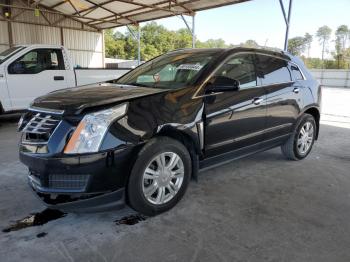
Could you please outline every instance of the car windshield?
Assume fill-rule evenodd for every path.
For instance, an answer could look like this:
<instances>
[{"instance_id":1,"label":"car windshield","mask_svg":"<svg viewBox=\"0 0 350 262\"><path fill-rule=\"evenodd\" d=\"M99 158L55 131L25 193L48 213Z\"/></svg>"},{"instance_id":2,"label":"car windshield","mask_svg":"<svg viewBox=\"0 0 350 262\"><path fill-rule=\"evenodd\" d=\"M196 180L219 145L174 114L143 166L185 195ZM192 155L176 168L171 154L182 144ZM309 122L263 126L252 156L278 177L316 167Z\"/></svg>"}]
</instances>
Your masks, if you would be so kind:
<instances>
[{"instance_id":1,"label":"car windshield","mask_svg":"<svg viewBox=\"0 0 350 262\"><path fill-rule=\"evenodd\" d=\"M163 55L152 60L138 67L134 70L118 79L115 83L121 84L141 86L148 87L170 89L175 89L184 87L196 79L200 73L213 57L214 53L210 52L201 52L181 53L177 52Z\"/></svg>"},{"instance_id":2,"label":"car windshield","mask_svg":"<svg viewBox=\"0 0 350 262\"><path fill-rule=\"evenodd\" d=\"M21 46L15 46L17 47L12 47L0 53L0 64L7 60L9 58L14 54L18 52L24 48Z\"/></svg>"}]
</instances>

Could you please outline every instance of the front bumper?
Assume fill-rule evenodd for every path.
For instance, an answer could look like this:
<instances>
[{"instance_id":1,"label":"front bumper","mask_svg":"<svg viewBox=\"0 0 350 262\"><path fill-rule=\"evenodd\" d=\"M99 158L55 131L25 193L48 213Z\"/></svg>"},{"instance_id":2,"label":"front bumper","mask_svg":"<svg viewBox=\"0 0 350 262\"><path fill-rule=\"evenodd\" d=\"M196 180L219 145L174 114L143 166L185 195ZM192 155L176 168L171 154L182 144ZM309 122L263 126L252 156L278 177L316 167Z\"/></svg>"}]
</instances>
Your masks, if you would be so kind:
<instances>
[{"instance_id":1,"label":"front bumper","mask_svg":"<svg viewBox=\"0 0 350 262\"><path fill-rule=\"evenodd\" d=\"M65 201L54 203L56 201L52 201L52 199L45 201L49 196L38 192L32 187L35 194L40 200L44 201L45 205L49 208L53 209L57 209L66 212L96 212L105 211L113 209L121 209L125 207L125 192L124 188L119 189L115 191L98 195L91 195L85 196L88 198L80 198L73 200L69 201Z\"/></svg>"},{"instance_id":2,"label":"front bumper","mask_svg":"<svg viewBox=\"0 0 350 262\"><path fill-rule=\"evenodd\" d=\"M122 207L124 204L124 190L132 164L131 161L132 148L126 147L122 149L94 154L56 157L46 157L42 155L20 152L20 159L29 169L28 182L31 187L39 198L49 207L67 211L96 211L111 208Z\"/></svg>"}]
</instances>

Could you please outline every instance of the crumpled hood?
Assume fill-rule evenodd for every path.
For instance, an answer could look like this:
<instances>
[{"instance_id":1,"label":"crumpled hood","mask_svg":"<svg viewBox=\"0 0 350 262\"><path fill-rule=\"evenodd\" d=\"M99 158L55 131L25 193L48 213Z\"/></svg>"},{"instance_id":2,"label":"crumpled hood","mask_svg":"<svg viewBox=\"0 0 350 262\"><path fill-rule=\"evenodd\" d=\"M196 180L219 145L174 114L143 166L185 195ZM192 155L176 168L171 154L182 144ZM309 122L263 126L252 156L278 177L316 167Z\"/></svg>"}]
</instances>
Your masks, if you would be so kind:
<instances>
[{"instance_id":1,"label":"crumpled hood","mask_svg":"<svg viewBox=\"0 0 350 262\"><path fill-rule=\"evenodd\" d=\"M102 84L98 84L69 88L52 92L48 94L35 99L31 106L37 108L59 110L63 110L66 114L70 113L77 114L83 110L90 107L101 106L121 102L125 102L131 99L169 91L165 89L160 89L127 85L121 85L104 83Z\"/></svg>"}]
</instances>

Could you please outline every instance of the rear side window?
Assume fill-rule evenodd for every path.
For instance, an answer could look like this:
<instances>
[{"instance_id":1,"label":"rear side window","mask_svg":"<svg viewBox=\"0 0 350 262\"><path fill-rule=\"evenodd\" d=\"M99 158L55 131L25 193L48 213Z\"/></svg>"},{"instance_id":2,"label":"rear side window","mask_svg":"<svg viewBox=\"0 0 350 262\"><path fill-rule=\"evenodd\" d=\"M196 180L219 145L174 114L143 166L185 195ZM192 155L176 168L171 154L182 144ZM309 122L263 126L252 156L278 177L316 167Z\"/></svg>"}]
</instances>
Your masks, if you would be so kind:
<instances>
[{"instance_id":1,"label":"rear side window","mask_svg":"<svg viewBox=\"0 0 350 262\"><path fill-rule=\"evenodd\" d=\"M8 70L10 74L36 74L46 70L64 70L64 63L62 53L60 49L37 49L29 52L24 55L15 61L10 65Z\"/></svg>"},{"instance_id":2,"label":"rear side window","mask_svg":"<svg viewBox=\"0 0 350 262\"><path fill-rule=\"evenodd\" d=\"M288 68L288 62L282 59L280 59L275 57L264 55L257 55L257 70L259 78L261 79L262 85L268 85L286 82L290 82L291 80L291 76L290 72Z\"/></svg>"},{"instance_id":3,"label":"rear side window","mask_svg":"<svg viewBox=\"0 0 350 262\"><path fill-rule=\"evenodd\" d=\"M304 80L304 78L298 67L294 65L291 65L291 69L294 80Z\"/></svg>"}]
</instances>

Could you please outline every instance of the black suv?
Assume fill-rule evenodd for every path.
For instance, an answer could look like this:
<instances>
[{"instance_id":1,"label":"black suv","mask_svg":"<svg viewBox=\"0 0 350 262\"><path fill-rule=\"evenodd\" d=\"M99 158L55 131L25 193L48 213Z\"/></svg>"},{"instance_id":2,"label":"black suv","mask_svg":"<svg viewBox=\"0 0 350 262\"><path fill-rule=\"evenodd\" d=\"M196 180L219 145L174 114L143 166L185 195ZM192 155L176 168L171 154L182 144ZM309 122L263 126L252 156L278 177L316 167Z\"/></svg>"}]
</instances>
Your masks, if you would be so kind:
<instances>
[{"instance_id":1,"label":"black suv","mask_svg":"<svg viewBox=\"0 0 350 262\"><path fill-rule=\"evenodd\" d=\"M321 88L299 59L284 52L242 48L228 49L199 49L177 50L158 57L138 67L115 81L93 85L56 91L36 99L20 120L19 129L22 133L20 144L20 159L29 169L29 184L40 198L49 206L65 210L94 210L122 205L126 202L137 211L147 215L153 215L170 209L183 197L191 177L196 179L198 170L281 145L283 155L292 160L301 160L309 154L319 131Z\"/></svg>"}]
</instances>

